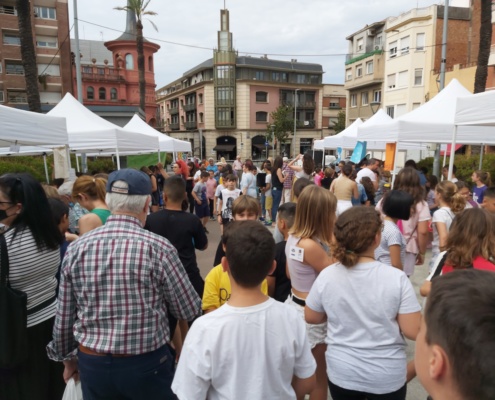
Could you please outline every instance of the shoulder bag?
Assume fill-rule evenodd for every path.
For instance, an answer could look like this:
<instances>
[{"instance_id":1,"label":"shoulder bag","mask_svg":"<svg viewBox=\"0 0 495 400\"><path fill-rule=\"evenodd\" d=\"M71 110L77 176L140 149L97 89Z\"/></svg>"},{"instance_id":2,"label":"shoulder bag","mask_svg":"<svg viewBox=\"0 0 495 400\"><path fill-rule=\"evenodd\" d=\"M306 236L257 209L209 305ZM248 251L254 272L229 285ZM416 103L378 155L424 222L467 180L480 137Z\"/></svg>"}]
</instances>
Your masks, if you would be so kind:
<instances>
[{"instance_id":1,"label":"shoulder bag","mask_svg":"<svg viewBox=\"0 0 495 400\"><path fill-rule=\"evenodd\" d=\"M9 259L5 236L0 234L0 258L1 262L0 267L0 368L7 369L11 369L16 367L23 363L28 357L27 322L27 296L24 292L11 288L9 281Z\"/></svg>"}]
</instances>

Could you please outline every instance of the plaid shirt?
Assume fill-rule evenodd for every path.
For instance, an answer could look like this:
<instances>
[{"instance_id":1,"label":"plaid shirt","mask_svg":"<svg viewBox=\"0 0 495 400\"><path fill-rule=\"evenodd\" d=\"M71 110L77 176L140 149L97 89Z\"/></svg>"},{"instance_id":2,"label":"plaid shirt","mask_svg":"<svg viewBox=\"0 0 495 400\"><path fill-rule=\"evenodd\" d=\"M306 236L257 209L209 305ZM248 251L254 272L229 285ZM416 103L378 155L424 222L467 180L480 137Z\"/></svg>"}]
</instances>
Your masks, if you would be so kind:
<instances>
[{"instance_id":1,"label":"plaid shirt","mask_svg":"<svg viewBox=\"0 0 495 400\"><path fill-rule=\"evenodd\" d=\"M72 358L79 343L97 352L117 354L142 354L155 350L169 341L169 328L167 316L167 308L177 319L190 320L201 313L201 300L194 290L180 261L176 249L164 238L143 229L139 220L131 216L115 215L109 217L105 225L86 234L69 246L62 265L60 289L52 342L47 347L49 358L57 361Z\"/></svg>"},{"instance_id":2,"label":"plaid shirt","mask_svg":"<svg viewBox=\"0 0 495 400\"><path fill-rule=\"evenodd\" d=\"M294 172L291 168L286 165L282 168L282 171L284 175L285 178L283 182L283 188L286 189L292 189L292 186L294 178L295 173Z\"/></svg>"}]
</instances>

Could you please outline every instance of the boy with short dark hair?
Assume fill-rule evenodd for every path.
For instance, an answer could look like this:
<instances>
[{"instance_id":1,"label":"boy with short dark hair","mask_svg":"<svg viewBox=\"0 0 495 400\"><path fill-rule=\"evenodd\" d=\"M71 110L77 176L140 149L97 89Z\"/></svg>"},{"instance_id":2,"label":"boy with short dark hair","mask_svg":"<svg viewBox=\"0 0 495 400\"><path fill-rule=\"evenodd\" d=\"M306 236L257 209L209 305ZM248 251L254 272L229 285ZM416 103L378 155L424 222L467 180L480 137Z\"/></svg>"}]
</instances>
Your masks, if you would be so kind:
<instances>
[{"instance_id":1,"label":"boy with short dark hair","mask_svg":"<svg viewBox=\"0 0 495 400\"><path fill-rule=\"evenodd\" d=\"M207 196L207 188L206 183L209 177L209 172L203 170L200 175L200 179L195 185L191 193L191 194L195 201L195 211L196 215L200 218L203 226L206 233L209 233L206 228L210 215L209 210L209 206Z\"/></svg>"},{"instance_id":2,"label":"boy with short dark hair","mask_svg":"<svg viewBox=\"0 0 495 400\"><path fill-rule=\"evenodd\" d=\"M483 201L481 205L481 207L491 213L495 213L495 186L491 186L486 189L484 193Z\"/></svg>"},{"instance_id":3,"label":"boy with short dark hair","mask_svg":"<svg viewBox=\"0 0 495 400\"><path fill-rule=\"evenodd\" d=\"M286 267L286 260L285 249L288 236L294 222L296 207L296 203L290 202L281 205L277 214L277 228L283 236L284 240L276 244L275 260L277 264L274 272L267 277L269 295L278 301L285 302L290 294L291 288L291 284L290 280L287 276Z\"/></svg>"},{"instance_id":4,"label":"boy with short dark hair","mask_svg":"<svg viewBox=\"0 0 495 400\"><path fill-rule=\"evenodd\" d=\"M274 400L303 398L314 386L316 364L310 350L305 327L295 310L268 297L261 292L261 283L274 266L275 244L270 232L256 220L230 223L225 230L226 257L222 258L222 267L231 280L232 294L227 303L219 309L196 320L187 336L172 386L173 390L180 399L267 399Z\"/></svg>"},{"instance_id":5,"label":"boy with short dark hair","mask_svg":"<svg viewBox=\"0 0 495 400\"><path fill-rule=\"evenodd\" d=\"M233 204L236 199L240 196L241 190L236 187L237 178L234 174L229 174L223 179L225 187L220 193L219 196L219 211L217 214L218 221L224 226L228 223L233 220Z\"/></svg>"},{"instance_id":6,"label":"boy with short dark hair","mask_svg":"<svg viewBox=\"0 0 495 400\"><path fill-rule=\"evenodd\" d=\"M466 269L443 275L432 281L432 288L427 300L424 316L416 342L415 366L418 377L429 394L436 400L486 400L495 399L495 273L472 269Z\"/></svg>"}]
</instances>

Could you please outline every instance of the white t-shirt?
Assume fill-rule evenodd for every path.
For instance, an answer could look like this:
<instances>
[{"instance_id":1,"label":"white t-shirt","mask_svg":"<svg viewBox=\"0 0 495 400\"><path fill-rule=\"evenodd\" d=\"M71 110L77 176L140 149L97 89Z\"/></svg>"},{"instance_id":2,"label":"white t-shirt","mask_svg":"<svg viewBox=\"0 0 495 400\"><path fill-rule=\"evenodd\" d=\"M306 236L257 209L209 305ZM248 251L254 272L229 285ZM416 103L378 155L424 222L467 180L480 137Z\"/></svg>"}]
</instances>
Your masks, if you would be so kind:
<instances>
[{"instance_id":1,"label":"white t-shirt","mask_svg":"<svg viewBox=\"0 0 495 400\"><path fill-rule=\"evenodd\" d=\"M226 189L225 188L223 184L218 184L215 191L215 195L214 195L217 199L217 205L216 203L217 211L221 211L218 209L220 203L220 199L219 198L222 190Z\"/></svg>"},{"instance_id":2,"label":"white t-shirt","mask_svg":"<svg viewBox=\"0 0 495 400\"><path fill-rule=\"evenodd\" d=\"M192 326L187 335L172 385L172 390L182 400L195 400L199 399L222 400L264 399L277 400L296 399L291 383L294 375L302 379L312 376L316 369L316 364L311 352L307 338L305 325L295 310L287 305L270 298L263 303L250 307L239 308L231 306L227 303L218 309L197 319Z\"/></svg>"},{"instance_id":3,"label":"white t-shirt","mask_svg":"<svg viewBox=\"0 0 495 400\"><path fill-rule=\"evenodd\" d=\"M449 207L442 207L433 213L432 222L433 231L432 252L433 254L432 261L439 252L439 238L438 231L436 225L437 221L445 224L448 232L455 216Z\"/></svg>"},{"instance_id":4,"label":"white t-shirt","mask_svg":"<svg viewBox=\"0 0 495 400\"><path fill-rule=\"evenodd\" d=\"M222 214L222 218L226 219L233 220L233 212L232 214L233 203L239 196L242 190L238 189L230 190L226 188L221 191L219 197L222 201L222 208L221 212Z\"/></svg>"},{"instance_id":5,"label":"white t-shirt","mask_svg":"<svg viewBox=\"0 0 495 400\"><path fill-rule=\"evenodd\" d=\"M371 169L367 168L362 168L357 174L356 178L356 182L358 183L362 183L361 182L362 177L369 177L372 182L376 182L377 180L376 175Z\"/></svg>"},{"instance_id":6,"label":"white t-shirt","mask_svg":"<svg viewBox=\"0 0 495 400\"><path fill-rule=\"evenodd\" d=\"M195 181L200 179L201 172L202 172L201 170L197 170L195 173L194 177L193 178L194 182Z\"/></svg>"},{"instance_id":7,"label":"white t-shirt","mask_svg":"<svg viewBox=\"0 0 495 400\"><path fill-rule=\"evenodd\" d=\"M402 387L406 381L406 344L397 322L397 315L417 312L421 309L412 286L404 272L375 261L361 264L348 268L338 263L324 269L314 283L306 301L306 306L318 312L325 312L328 318L326 342L328 346L326 351L327 375L332 383L346 389L381 394L393 392Z\"/></svg>"},{"instance_id":8,"label":"white t-shirt","mask_svg":"<svg viewBox=\"0 0 495 400\"><path fill-rule=\"evenodd\" d=\"M387 265L392 265L391 260L389 247L395 245L400 245L400 254L402 265L404 265L405 254L406 248L406 243L404 238L397 225L391 221L385 219L381 237L381 241L379 246L375 250L375 259L380 262Z\"/></svg>"},{"instance_id":9,"label":"white t-shirt","mask_svg":"<svg viewBox=\"0 0 495 400\"><path fill-rule=\"evenodd\" d=\"M271 174L267 174L265 179L265 183L268 185L270 185L270 189L266 190L264 194L265 194L265 197L272 197L272 193L271 186L272 177Z\"/></svg>"}]
</instances>

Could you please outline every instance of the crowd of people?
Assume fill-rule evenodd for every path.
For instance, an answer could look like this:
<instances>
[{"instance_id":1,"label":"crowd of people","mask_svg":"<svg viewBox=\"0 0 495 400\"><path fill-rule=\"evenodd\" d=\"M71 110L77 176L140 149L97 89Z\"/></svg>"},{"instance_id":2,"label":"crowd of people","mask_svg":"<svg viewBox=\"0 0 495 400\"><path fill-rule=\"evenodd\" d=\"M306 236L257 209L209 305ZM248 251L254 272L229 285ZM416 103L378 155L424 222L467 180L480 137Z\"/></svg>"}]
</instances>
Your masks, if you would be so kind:
<instances>
[{"instance_id":1,"label":"crowd of people","mask_svg":"<svg viewBox=\"0 0 495 400\"><path fill-rule=\"evenodd\" d=\"M433 177L409 160L392 182L378 159L366 159L358 164L343 161L324 168L316 164L309 153L290 160L278 156L259 165L237 157L232 166L224 160L175 160L169 173L162 164L135 169L123 169L109 174L83 175L71 182L57 182L57 187L42 185L27 174L8 174L0 177L0 215L9 264L8 285L27 294L27 358L8 368L0 364L0 398L11 400L61 400L68 379L80 380L84 399L296 399L327 400L329 390L333 399L405 400L408 382L417 376L433 399L495 399L495 190L486 171L474 171L471 186L455 177ZM222 234L211 269L203 280L196 254L209 248L208 223L219 223ZM430 274L419 290L427 300L423 311L409 278L431 248ZM417 341L415 360L407 363L405 338Z\"/></svg>"}]
</instances>

